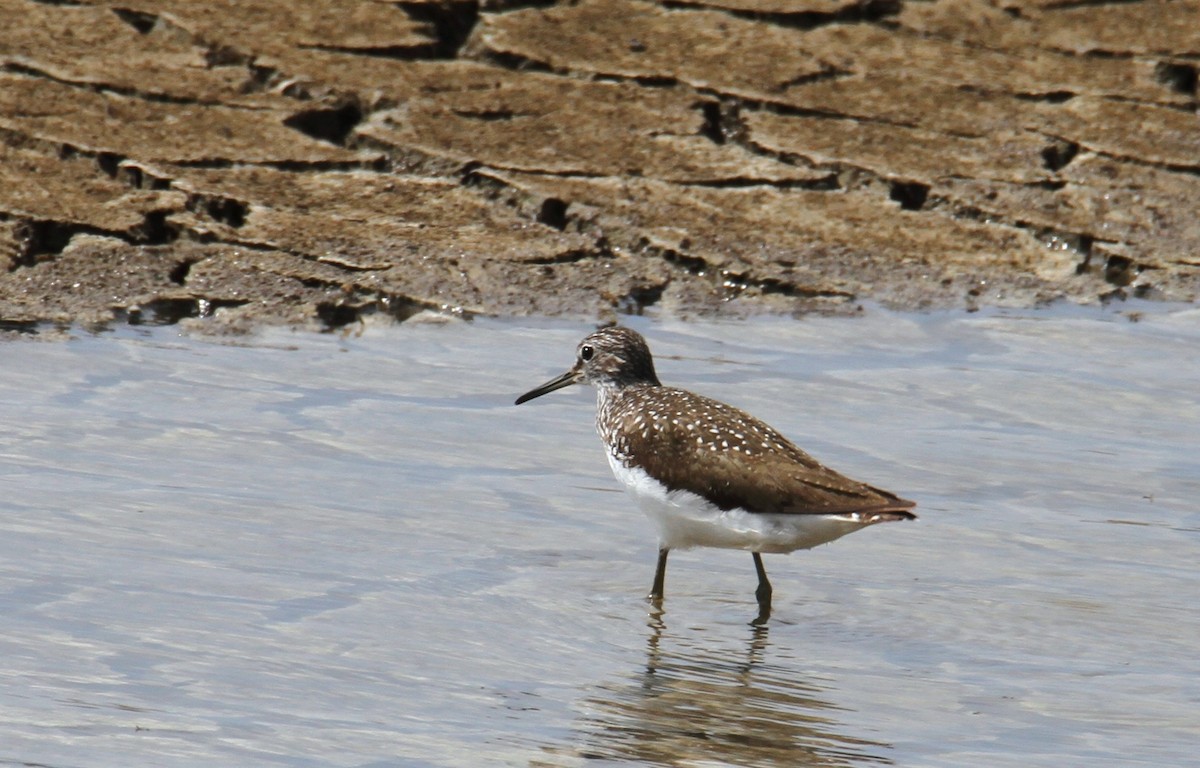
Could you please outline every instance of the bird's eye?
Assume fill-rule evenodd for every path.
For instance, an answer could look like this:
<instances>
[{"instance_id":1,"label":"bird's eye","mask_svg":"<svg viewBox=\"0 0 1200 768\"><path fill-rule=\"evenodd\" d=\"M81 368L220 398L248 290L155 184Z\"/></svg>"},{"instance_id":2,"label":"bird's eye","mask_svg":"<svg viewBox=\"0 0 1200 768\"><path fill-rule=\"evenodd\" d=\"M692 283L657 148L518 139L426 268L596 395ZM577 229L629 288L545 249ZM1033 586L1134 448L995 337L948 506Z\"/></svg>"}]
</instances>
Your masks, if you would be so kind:
<instances>
[{"instance_id":1,"label":"bird's eye","mask_svg":"<svg viewBox=\"0 0 1200 768\"><path fill-rule=\"evenodd\" d=\"M590 345L585 345L580 348L579 354L581 359L586 362L591 360L594 354L594 348Z\"/></svg>"}]
</instances>

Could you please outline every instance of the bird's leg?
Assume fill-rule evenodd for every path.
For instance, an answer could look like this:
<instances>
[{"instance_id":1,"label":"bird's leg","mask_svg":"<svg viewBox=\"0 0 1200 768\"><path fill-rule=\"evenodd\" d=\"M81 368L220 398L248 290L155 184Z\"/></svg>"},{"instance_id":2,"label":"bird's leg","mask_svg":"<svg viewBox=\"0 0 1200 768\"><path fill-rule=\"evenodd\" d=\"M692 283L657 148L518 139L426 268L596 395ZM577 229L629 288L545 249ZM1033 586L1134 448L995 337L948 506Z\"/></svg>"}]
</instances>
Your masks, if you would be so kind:
<instances>
[{"instance_id":1,"label":"bird's leg","mask_svg":"<svg viewBox=\"0 0 1200 768\"><path fill-rule=\"evenodd\" d=\"M659 549L659 551L656 570L651 590L647 598L654 602L659 602L663 599L664 591L665 571L669 549L664 547Z\"/></svg>"},{"instance_id":2,"label":"bird's leg","mask_svg":"<svg viewBox=\"0 0 1200 768\"><path fill-rule=\"evenodd\" d=\"M757 552L752 553L758 578L758 585L755 594L760 607L760 612L770 613L771 599L773 590L768 578L762 561L761 554Z\"/></svg>"}]
</instances>

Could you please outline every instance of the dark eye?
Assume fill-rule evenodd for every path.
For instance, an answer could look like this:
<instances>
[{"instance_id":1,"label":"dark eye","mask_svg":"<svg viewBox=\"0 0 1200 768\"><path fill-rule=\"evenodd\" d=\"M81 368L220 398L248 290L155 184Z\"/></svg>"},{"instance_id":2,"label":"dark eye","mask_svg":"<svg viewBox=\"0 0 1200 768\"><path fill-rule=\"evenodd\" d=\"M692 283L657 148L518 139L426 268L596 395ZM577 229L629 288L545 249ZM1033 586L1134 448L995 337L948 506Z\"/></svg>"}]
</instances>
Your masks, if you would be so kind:
<instances>
[{"instance_id":1,"label":"dark eye","mask_svg":"<svg viewBox=\"0 0 1200 768\"><path fill-rule=\"evenodd\" d=\"M579 353L580 359L586 362L591 360L594 354L594 348L590 345L583 345L580 349Z\"/></svg>"}]
</instances>

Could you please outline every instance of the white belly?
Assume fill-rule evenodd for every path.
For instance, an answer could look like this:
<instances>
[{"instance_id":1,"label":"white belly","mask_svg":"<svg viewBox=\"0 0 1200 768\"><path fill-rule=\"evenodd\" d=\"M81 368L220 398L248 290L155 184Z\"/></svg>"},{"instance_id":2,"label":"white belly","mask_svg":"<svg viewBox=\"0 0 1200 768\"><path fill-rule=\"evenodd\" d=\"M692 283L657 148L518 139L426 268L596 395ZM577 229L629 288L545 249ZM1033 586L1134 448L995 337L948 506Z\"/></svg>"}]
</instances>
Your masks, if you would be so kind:
<instances>
[{"instance_id":1,"label":"white belly","mask_svg":"<svg viewBox=\"0 0 1200 768\"><path fill-rule=\"evenodd\" d=\"M649 476L643 469L626 467L610 454L609 459L614 474L657 528L660 546L669 549L685 549L697 546L746 550L765 553L786 553L827 543L865 526L860 520L850 515L765 514L733 510L721 510L696 494L686 491L668 492L665 486Z\"/></svg>"}]
</instances>

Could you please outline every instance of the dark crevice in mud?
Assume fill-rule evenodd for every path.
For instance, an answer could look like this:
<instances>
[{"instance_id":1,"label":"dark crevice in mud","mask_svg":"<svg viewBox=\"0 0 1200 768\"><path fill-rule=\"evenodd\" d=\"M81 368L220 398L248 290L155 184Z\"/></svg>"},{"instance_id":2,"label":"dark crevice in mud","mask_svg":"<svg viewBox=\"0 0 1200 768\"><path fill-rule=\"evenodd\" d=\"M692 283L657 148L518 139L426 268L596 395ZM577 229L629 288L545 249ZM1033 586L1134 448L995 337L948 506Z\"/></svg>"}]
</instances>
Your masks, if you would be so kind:
<instances>
[{"instance_id":1,"label":"dark crevice in mud","mask_svg":"<svg viewBox=\"0 0 1200 768\"><path fill-rule=\"evenodd\" d=\"M239 94L246 95L264 93L278 86L280 94L301 101L310 101L312 97L305 83L300 80L287 81L278 68L258 63L255 56L243 52L230 46L198 42L197 45L204 48L205 67L209 69L228 68L244 69L246 73L245 80L236 88Z\"/></svg>"},{"instance_id":2,"label":"dark crevice in mud","mask_svg":"<svg viewBox=\"0 0 1200 768\"><path fill-rule=\"evenodd\" d=\"M1150 159L1142 156L1128 155L1107 151L1084 145L1087 149L1098 157L1106 158L1116 161L1158 170L1184 174L1191 176L1200 176L1200 158L1197 158L1197 164L1182 164Z\"/></svg>"},{"instance_id":3,"label":"dark crevice in mud","mask_svg":"<svg viewBox=\"0 0 1200 768\"><path fill-rule=\"evenodd\" d=\"M169 161L181 167L205 170L218 170L255 167L290 172L356 171L360 170L377 171L385 170L385 162L380 158L372 158L364 160L348 160L344 161L328 160L309 161L297 160L289 160L254 162L249 162L227 158L208 158L204 159L186 159Z\"/></svg>"},{"instance_id":4,"label":"dark crevice in mud","mask_svg":"<svg viewBox=\"0 0 1200 768\"><path fill-rule=\"evenodd\" d=\"M189 241L199 244L212 244L217 243L227 247L236 248L263 253L271 253L280 252L306 259L314 258L305 253L292 251L267 242L244 239L224 233L219 233L205 229L198 230L189 228L185 232Z\"/></svg>"},{"instance_id":5,"label":"dark crevice in mud","mask_svg":"<svg viewBox=\"0 0 1200 768\"><path fill-rule=\"evenodd\" d=\"M827 173L815 179L769 179L738 177L706 182L690 182L696 186L731 187L768 185L783 189L837 190L843 186L839 178L840 171L850 166L837 162L818 162L803 154L765 147L753 140L751 133L745 126L739 115L736 119L736 128L728 137L750 154L769 159L788 166L813 170L823 170ZM814 117L819 119L850 120L888 125L897 125L890 122L870 119L860 120L837 114L821 113L787 107L776 108L773 104L739 102L739 110L741 105L788 116Z\"/></svg>"},{"instance_id":6,"label":"dark crevice in mud","mask_svg":"<svg viewBox=\"0 0 1200 768\"><path fill-rule=\"evenodd\" d=\"M1096 240L1090 235L1067 233L1049 230L1042 230L1037 233L1045 242L1053 246L1066 247L1080 254L1081 258L1074 272L1079 275L1099 272L1107 282L1123 285L1132 282L1132 278L1126 282L1121 282L1128 273L1135 268L1135 262L1130 258L1121 254L1104 253L1104 249L1096 247Z\"/></svg>"},{"instance_id":7,"label":"dark crevice in mud","mask_svg":"<svg viewBox=\"0 0 1200 768\"><path fill-rule=\"evenodd\" d=\"M220 44L205 44L205 66L209 69L234 66L248 66L254 61L254 57L231 46Z\"/></svg>"},{"instance_id":8,"label":"dark crevice in mud","mask_svg":"<svg viewBox=\"0 0 1200 768\"><path fill-rule=\"evenodd\" d=\"M479 4L476 0L440 2L439 3L399 1L396 5L407 14L411 20L429 25L437 42L432 45L432 58L451 59L456 57L475 27L479 16Z\"/></svg>"},{"instance_id":9,"label":"dark crevice in mud","mask_svg":"<svg viewBox=\"0 0 1200 768\"><path fill-rule=\"evenodd\" d=\"M722 145L726 143L726 134L724 122L724 114L720 103L715 101L702 101L693 106L699 109L703 117L703 122L699 130L700 135L704 136L717 145Z\"/></svg>"},{"instance_id":10,"label":"dark crevice in mud","mask_svg":"<svg viewBox=\"0 0 1200 768\"><path fill-rule=\"evenodd\" d=\"M38 320L15 320L0 318L0 334L14 334L30 336L37 336L43 327L43 322Z\"/></svg>"},{"instance_id":11,"label":"dark crevice in mud","mask_svg":"<svg viewBox=\"0 0 1200 768\"><path fill-rule=\"evenodd\" d=\"M927 201L926 210L942 212L954 219L972 222L981 222L988 221L1006 224L990 211L976 205L965 203L959 199L940 195L934 195Z\"/></svg>"},{"instance_id":12,"label":"dark crevice in mud","mask_svg":"<svg viewBox=\"0 0 1200 768\"><path fill-rule=\"evenodd\" d=\"M769 23L777 26L805 30L810 30L835 23L851 23L874 22L899 13L903 4L900 0L863 0L830 12L806 10L790 11L756 11L744 9L735 9L721 6L662 0L661 5L666 8L681 10L693 10L701 9L721 12L734 17Z\"/></svg>"},{"instance_id":13,"label":"dark crevice in mud","mask_svg":"<svg viewBox=\"0 0 1200 768\"><path fill-rule=\"evenodd\" d=\"M339 301L326 301L317 304L315 310L318 319L329 329L334 329L346 326L358 320L363 307Z\"/></svg>"},{"instance_id":14,"label":"dark crevice in mud","mask_svg":"<svg viewBox=\"0 0 1200 768\"><path fill-rule=\"evenodd\" d=\"M638 75L628 76L617 73L596 72L596 79L601 81L608 80L615 82L632 82L644 88L674 88L683 84L680 80L674 77L665 75Z\"/></svg>"},{"instance_id":15,"label":"dark crevice in mud","mask_svg":"<svg viewBox=\"0 0 1200 768\"><path fill-rule=\"evenodd\" d=\"M430 42L411 45L399 45L368 47L315 44L297 46L303 50L310 50L351 55L404 60L417 60L439 58L436 54L439 45L431 40Z\"/></svg>"},{"instance_id":16,"label":"dark crevice in mud","mask_svg":"<svg viewBox=\"0 0 1200 768\"><path fill-rule=\"evenodd\" d=\"M158 21L159 17L151 13L128 8L114 7L110 9L120 20L133 28L140 34L144 35L152 31Z\"/></svg>"},{"instance_id":17,"label":"dark crevice in mud","mask_svg":"<svg viewBox=\"0 0 1200 768\"><path fill-rule=\"evenodd\" d=\"M1123 61L1138 59L1140 55L1132 51L1112 50L1101 48L1091 48L1082 51L1072 48L1048 47L1047 49L1065 58L1096 59ZM1140 2L1143 0L1129 0L1133 2Z\"/></svg>"},{"instance_id":18,"label":"dark crevice in mud","mask_svg":"<svg viewBox=\"0 0 1200 768\"><path fill-rule=\"evenodd\" d=\"M854 75L850 71L826 65L823 69L817 72L800 75L781 84L781 90L786 90L816 83L848 77Z\"/></svg>"},{"instance_id":19,"label":"dark crevice in mud","mask_svg":"<svg viewBox=\"0 0 1200 768\"><path fill-rule=\"evenodd\" d=\"M239 200L226 197L216 197L205 200L204 207L205 212L213 219L234 228L241 228L244 224L249 205Z\"/></svg>"},{"instance_id":20,"label":"dark crevice in mud","mask_svg":"<svg viewBox=\"0 0 1200 768\"><path fill-rule=\"evenodd\" d=\"M481 63L488 64L513 71L522 72L536 72L554 74L569 74L564 70L556 70L547 63L514 53L485 48L479 51L475 57Z\"/></svg>"},{"instance_id":21,"label":"dark crevice in mud","mask_svg":"<svg viewBox=\"0 0 1200 768\"><path fill-rule=\"evenodd\" d=\"M282 75L277 68L251 63L246 65L248 73L247 79L240 86L239 93L247 95L267 92L276 86L280 86L279 91L281 95L301 101L309 101L313 98L306 84L299 80L293 81L281 82Z\"/></svg>"},{"instance_id":22,"label":"dark crevice in mud","mask_svg":"<svg viewBox=\"0 0 1200 768\"><path fill-rule=\"evenodd\" d=\"M84 234L116 239L132 245L144 246L169 244L179 238L179 229L168 221L169 211L150 211L144 215L142 222L127 231L112 231L81 223L41 219L21 219L16 225L14 234L17 241L17 248L11 263L10 272L22 267L31 267L48 258L54 258L65 250L76 235Z\"/></svg>"},{"instance_id":23,"label":"dark crevice in mud","mask_svg":"<svg viewBox=\"0 0 1200 768\"><path fill-rule=\"evenodd\" d=\"M486 10L492 13L502 13L527 9L544 8L549 8L559 3L558 0L485 0Z\"/></svg>"},{"instance_id":24,"label":"dark crevice in mud","mask_svg":"<svg viewBox=\"0 0 1200 768\"><path fill-rule=\"evenodd\" d=\"M105 151L101 151L95 154L96 163L101 171L111 178L115 179L120 171L122 162L127 158L116 153Z\"/></svg>"},{"instance_id":25,"label":"dark crevice in mud","mask_svg":"<svg viewBox=\"0 0 1200 768\"><path fill-rule=\"evenodd\" d=\"M1117 301L1122 302L1126 301L1129 297L1128 291L1119 287L1107 292L1098 294L1096 297L1101 306L1106 307L1112 303Z\"/></svg>"},{"instance_id":26,"label":"dark crevice in mud","mask_svg":"<svg viewBox=\"0 0 1200 768\"><path fill-rule=\"evenodd\" d=\"M130 169L142 170L127 164L128 158L120 154L107 151L86 150L73 144L7 131L0 127L0 141L12 147L30 149L66 161L78 158L89 158L95 161L98 170L110 178L130 182ZM164 186L153 189L164 189L168 187Z\"/></svg>"},{"instance_id":27,"label":"dark crevice in mud","mask_svg":"<svg viewBox=\"0 0 1200 768\"><path fill-rule=\"evenodd\" d=\"M481 172L486 169L481 162L472 160L461 165L458 169L457 175L459 179L459 183L465 187L478 186L483 186L488 182L495 181Z\"/></svg>"},{"instance_id":28,"label":"dark crevice in mud","mask_svg":"<svg viewBox=\"0 0 1200 768\"><path fill-rule=\"evenodd\" d=\"M251 303L247 300L241 299L210 299L201 297L196 299L198 313L198 317L211 317L217 310L242 306Z\"/></svg>"},{"instance_id":29,"label":"dark crevice in mud","mask_svg":"<svg viewBox=\"0 0 1200 768\"><path fill-rule=\"evenodd\" d=\"M1109 254L1105 260L1103 271L1104 279L1111 284L1124 287L1129 285L1136 280L1141 271L1135 261L1127 256L1116 254Z\"/></svg>"},{"instance_id":30,"label":"dark crevice in mud","mask_svg":"<svg viewBox=\"0 0 1200 768\"><path fill-rule=\"evenodd\" d=\"M1086 264L1096 239L1093 235L1083 232L1071 232L1047 228L1045 224L1012 217L1009 212L1000 209L986 208L964 202L956 198L934 194L928 201L927 208L959 220L986 223L995 227L1003 227L1027 232L1049 249L1068 250L1079 255L1081 264ZM1067 183L1057 180L1032 182L1027 186L1042 187L1054 190L1064 187ZM1077 272L1086 271L1077 267Z\"/></svg>"},{"instance_id":31,"label":"dark crevice in mud","mask_svg":"<svg viewBox=\"0 0 1200 768\"><path fill-rule=\"evenodd\" d=\"M218 195L196 194L189 194L185 206L190 211L235 229L241 228L244 224L249 208L248 203L232 198Z\"/></svg>"},{"instance_id":32,"label":"dark crevice in mud","mask_svg":"<svg viewBox=\"0 0 1200 768\"><path fill-rule=\"evenodd\" d=\"M554 197L548 197L543 202L537 216L537 221L560 231L564 230L568 221L567 214L569 203Z\"/></svg>"},{"instance_id":33,"label":"dark crevice in mud","mask_svg":"<svg viewBox=\"0 0 1200 768\"><path fill-rule=\"evenodd\" d=\"M1079 151L1081 145L1072 141L1059 139L1044 148L1041 152L1044 165L1048 170L1056 172L1064 168L1075 158Z\"/></svg>"},{"instance_id":34,"label":"dark crevice in mud","mask_svg":"<svg viewBox=\"0 0 1200 768\"><path fill-rule=\"evenodd\" d=\"M336 254L329 254L315 257L305 254L296 254L303 258L313 260L318 263L330 265L348 272L370 273L390 270L394 265L390 262L384 261L369 263L361 263L355 262Z\"/></svg>"},{"instance_id":35,"label":"dark crevice in mud","mask_svg":"<svg viewBox=\"0 0 1200 768\"><path fill-rule=\"evenodd\" d=\"M227 45L198 40L194 44L204 49L204 61L206 69L232 68L245 69L247 78L238 86L238 93L245 95L267 92L283 82L283 74L275 67L257 63L256 56ZM285 84L281 91L283 95L303 101L311 99L306 88L300 81L293 81Z\"/></svg>"},{"instance_id":36,"label":"dark crevice in mud","mask_svg":"<svg viewBox=\"0 0 1200 768\"><path fill-rule=\"evenodd\" d=\"M1130 256L1118 253L1107 253L1092 249L1092 244L1088 242L1088 248L1082 260L1076 267L1076 274L1090 274L1094 273L1103 278L1106 283L1116 286L1118 290L1113 292L1119 298L1126 298L1117 292L1133 284L1145 270L1155 267L1140 264ZM1135 286L1135 295L1143 297L1155 289L1150 285Z\"/></svg>"},{"instance_id":37,"label":"dark crevice in mud","mask_svg":"<svg viewBox=\"0 0 1200 768\"><path fill-rule=\"evenodd\" d=\"M1167 102L1130 97L1121 95L1110 94L1104 97L1106 101L1171 110L1177 111L1190 116L1195 113L1195 104L1191 103Z\"/></svg>"},{"instance_id":38,"label":"dark crevice in mud","mask_svg":"<svg viewBox=\"0 0 1200 768\"><path fill-rule=\"evenodd\" d=\"M551 256L524 260L522 264L540 266L578 263L586 260L611 257L606 245L602 242L597 244L597 250L585 249L577 249L567 250Z\"/></svg>"},{"instance_id":39,"label":"dark crevice in mud","mask_svg":"<svg viewBox=\"0 0 1200 768\"><path fill-rule=\"evenodd\" d=\"M19 222L14 232L18 245L18 249L9 271L22 267L31 267L37 264L43 256L56 256L65 249L74 235L84 231L95 232L92 228L88 228L81 225L50 220L27 219Z\"/></svg>"},{"instance_id":40,"label":"dark crevice in mud","mask_svg":"<svg viewBox=\"0 0 1200 768\"><path fill-rule=\"evenodd\" d=\"M1085 7L1100 7L1112 5L1125 5L1139 3L1143 0L1061 0L1058 2L1051 2L1041 6L1040 11L1047 12L1061 10L1067 10Z\"/></svg>"},{"instance_id":41,"label":"dark crevice in mud","mask_svg":"<svg viewBox=\"0 0 1200 768\"><path fill-rule=\"evenodd\" d=\"M195 299L183 298L172 298L170 299L158 299L141 304L128 307L114 312L114 319L132 326L148 325L161 326L174 325L184 319L199 316L199 308Z\"/></svg>"},{"instance_id":42,"label":"dark crevice in mud","mask_svg":"<svg viewBox=\"0 0 1200 768\"><path fill-rule=\"evenodd\" d=\"M442 311L462 317L469 317L470 314L457 307L440 306L406 296L393 294L379 296L374 305L374 309L398 322L404 322L423 311L430 310Z\"/></svg>"},{"instance_id":43,"label":"dark crevice in mud","mask_svg":"<svg viewBox=\"0 0 1200 768\"><path fill-rule=\"evenodd\" d=\"M118 166L113 177L122 181L134 189L139 189L160 191L170 189L172 185L172 180L166 177L158 176L141 166L127 161L123 161Z\"/></svg>"},{"instance_id":44,"label":"dark crevice in mud","mask_svg":"<svg viewBox=\"0 0 1200 768\"><path fill-rule=\"evenodd\" d=\"M823 189L840 189L843 185L838 177L840 172L845 166L838 163L818 163L807 157L798 153L768 148L748 139L737 143L750 154L774 160L782 164L800 168L827 171L826 175L814 180L795 179L774 180L756 180L756 184L771 184L784 187ZM746 185L735 178L721 182L726 186ZM710 187L715 182L709 182Z\"/></svg>"},{"instance_id":45,"label":"dark crevice in mud","mask_svg":"<svg viewBox=\"0 0 1200 768\"><path fill-rule=\"evenodd\" d=\"M171 282L180 285L185 285L192 266L200 261L199 259L183 259L169 271L168 278Z\"/></svg>"},{"instance_id":46,"label":"dark crevice in mud","mask_svg":"<svg viewBox=\"0 0 1200 768\"><path fill-rule=\"evenodd\" d=\"M132 244L137 245L166 245L178 239L180 232L179 227L171 223L168 218L170 212L163 210L147 212L143 218L143 222L130 230L128 237L121 237Z\"/></svg>"},{"instance_id":47,"label":"dark crevice in mud","mask_svg":"<svg viewBox=\"0 0 1200 768\"><path fill-rule=\"evenodd\" d=\"M750 292L762 295L777 295L800 299L836 299L844 301L854 301L858 297L853 292L807 286L783 279L770 277L754 277L728 270L714 271L704 258L686 253L682 250L648 243L644 238L639 244L639 250L648 257L656 257L692 276L706 278L715 283L720 290L731 297ZM641 306L647 306L659 300L668 283L664 283L660 286L653 286L643 290ZM680 248L687 248L689 244L685 241Z\"/></svg>"},{"instance_id":48,"label":"dark crevice in mud","mask_svg":"<svg viewBox=\"0 0 1200 768\"><path fill-rule=\"evenodd\" d=\"M676 78L668 75L633 74L615 73L596 70L584 70L593 82L602 83L623 84L632 83L644 88L663 89L676 88L682 86L691 87ZM570 76L570 70L555 70L555 74Z\"/></svg>"},{"instance_id":49,"label":"dark crevice in mud","mask_svg":"<svg viewBox=\"0 0 1200 768\"><path fill-rule=\"evenodd\" d=\"M1030 182L1026 186L1043 189L1050 191L1058 191L1064 189L1068 184L1067 180L1059 179L1045 179L1036 181Z\"/></svg>"},{"instance_id":50,"label":"dark crevice in mud","mask_svg":"<svg viewBox=\"0 0 1200 768\"><path fill-rule=\"evenodd\" d=\"M403 322L425 310L437 310L460 316L470 316L459 308L440 307L434 304L398 294L382 294L377 295L318 302L315 307L316 318L324 325L323 330L327 332L336 331L354 323L363 321L367 317L373 315L383 315L397 322Z\"/></svg>"},{"instance_id":51,"label":"dark crevice in mud","mask_svg":"<svg viewBox=\"0 0 1200 768\"><path fill-rule=\"evenodd\" d=\"M692 107L700 109L704 119L699 133L719 145L732 141L747 150L746 142L749 132L742 117L743 101L738 97L718 97L714 100L697 101Z\"/></svg>"},{"instance_id":52,"label":"dark crevice in mud","mask_svg":"<svg viewBox=\"0 0 1200 768\"><path fill-rule=\"evenodd\" d=\"M740 121L740 109L761 110L789 116L853 120L905 127L918 127L912 123L890 120L870 115L856 115L826 110L799 107L792 103L758 98L748 98L666 75L633 75L588 69L588 74L595 83L632 83L644 88L685 89L705 98L693 106L702 110L705 120L700 133L720 143L716 137L723 134L727 139L743 135L745 130ZM474 57L481 62L514 71L531 71L567 76L578 74L567 68L555 68L545 62L514 53L492 49L481 49ZM797 77L782 86L788 88L851 76L852 72L827 65L822 71ZM505 113L497 113L497 120L506 117Z\"/></svg>"},{"instance_id":53,"label":"dark crevice in mud","mask_svg":"<svg viewBox=\"0 0 1200 768\"><path fill-rule=\"evenodd\" d=\"M1095 239L1092 235L1084 233L1070 232L1032 225L1020 221L1010 224L1016 228L1030 231L1034 236L1049 248L1061 250L1068 250L1080 256L1080 263L1075 271L1080 274L1087 271L1086 265L1090 260Z\"/></svg>"},{"instance_id":54,"label":"dark crevice in mud","mask_svg":"<svg viewBox=\"0 0 1200 768\"><path fill-rule=\"evenodd\" d=\"M473 189L490 202L498 203L507 207L524 217L531 217L539 223L562 232L573 224L581 231L587 228L587 221L581 221L569 213L571 202L554 196L541 196L535 193L515 187L505 180L489 174L486 168L475 167L463 176L462 183L464 187ZM566 263L597 255L612 255L602 240L597 245L597 252L592 254L571 252L566 255L543 260L525 261L533 264ZM573 178L569 175L546 173L546 177Z\"/></svg>"},{"instance_id":55,"label":"dark crevice in mud","mask_svg":"<svg viewBox=\"0 0 1200 768\"><path fill-rule=\"evenodd\" d=\"M792 178L776 179L756 177L730 177L717 179L676 182L678 187L692 187L718 189L736 189L766 187L783 190L794 189L825 191L841 189L836 173L830 171L819 178ZM798 165L779 156L781 162L791 165Z\"/></svg>"},{"instance_id":56,"label":"dark crevice in mud","mask_svg":"<svg viewBox=\"0 0 1200 768\"><path fill-rule=\"evenodd\" d=\"M492 170L500 172L512 172L564 179L598 179L611 178L610 174L598 172L594 173L588 173L575 170L555 170L498 164L484 165L476 163L469 163L461 168L461 178L463 186L476 186L492 188L499 187L508 188L509 184L503 180L491 176L487 171Z\"/></svg>"},{"instance_id":57,"label":"dark crevice in mud","mask_svg":"<svg viewBox=\"0 0 1200 768\"><path fill-rule=\"evenodd\" d=\"M355 150L376 152L380 155L368 163L362 164L357 169L403 175L411 175L437 177L459 177L467 184L472 170L481 166L477 163L468 162L427 152L399 143L394 143L364 134L355 134L351 148Z\"/></svg>"},{"instance_id":58,"label":"dark crevice in mud","mask_svg":"<svg viewBox=\"0 0 1200 768\"><path fill-rule=\"evenodd\" d=\"M655 245L643 238L637 245L637 250L649 257L657 258L693 276L703 277L708 273L710 266L704 258L686 253L681 250L660 245ZM681 248L686 248L688 243L681 244Z\"/></svg>"},{"instance_id":59,"label":"dark crevice in mud","mask_svg":"<svg viewBox=\"0 0 1200 768\"><path fill-rule=\"evenodd\" d=\"M211 317L217 310L247 305L249 300L219 299L212 299L201 297L161 297L116 311L115 319L124 321L131 326L143 325L166 326L175 325L186 319Z\"/></svg>"},{"instance_id":60,"label":"dark crevice in mud","mask_svg":"<svg viewBox=\"0 0 1200 768\"><path fill-rule=\"evenodd\" d=\"M122 182L135 189L164 190L171 188L171 179L157 176L124 156L114 152L86 150L71 144L8 132L0 127L0 141L16 148L32 149L65 161L77 158L90 158L94 160L99 171L110 178Z\"/></svg>"},{"instance_id":61,"label":"dark crevice in mud","mask_svg":"<svg viewBox=\"0 0 1200 768\"><path fill-rule=\"evenodd\" d=\"M1158 62L1155 68L1155 77L1157 81L1177 93L1193 96L1197 95L1200 78L1200 70L1197 65L1171 61Z\"/></svg>"},{"instance_id":62,"label":"dark crevice in mud","mask_svg":"<svg viewBox=\"0 0 1200 768\"><path fill-rule=\"evenodd\" d=\"M899 203L903 210L919 211L924 207L928 198L930 185L919 182L912 182L890 181L889 186L889 195L890 199Z\"/></svg>"},{"instance_id":63,"label":"dark crevice in mud","mask_svg":"<svg viewBox=\"0 0 1200 768\"><path fill-rule=\"evenodd\" d=\"M533 113L519 112L507 109L475 109L457 108L451 107L450 112L458 117L488 122L493 121L510 120L537 116Z\"/></svg>"},{"instance_id":64,"label":"dark crevice in mud","mask_svg":"<svg viewBox=\"0 0 1200 768\"><path fill-rule=\"evenodd\" d=\"M1026 92L1015 92L1011 94L1014 99L1024 101L1053 104L1063 104L1078 96L1074 92L1062 90L1056 90L1038 93Z\"/></svg>"},{"instance_id":65,"label":"dark crevice in mud","mask_svg":"<svg viewBox=\"0 0 1200 768\"><path fill-rule=\"evenodd\" d=\"M746 109L752 111L757 110L782 116L853 122L903 128L921 128L919 124L913 122L890 119L876 115L842 112L823 109L800 107L794 104L767 100L739 98L739 102ZM978 136L968 135L967 138L978 138ZM945 131L949 135L957 135Z\"/></svg>"},{"instance_id":66,"label":"dark crevice in mud","mask_svg":"<svg viewBox=\"0 0 1200 768\"><path fill-rule=\"evenodd\" d=\"M776 278L756 278L730 271L723 271L721 275L722 287L736 294L740 294L749 291L756 291L764 295L774 294L794 298L836 298L854 301L856 294L849 292L826 288L812 288Z\"/></svg>"},{"instance_id":67,"label":"dark crevice in mud","mask_svg":"<svg viewBox=\"0 0 1200 768\"><path fill-rule=\"evenodd\" d=\"M297 112L284 120L284 125L315 139L339 146L345 146L347 138L364 117L363 110L357 102L350 100L336 106L317 108Z\"/></svg>"},{"instance_id":68,"label":"dark crevice in mud","mask_svg":"<svg viewBox=\"0 0 1200 768\"><path fill-rule=\"evenodd\" d=\"M639 286L633 288L615 302L615 309L619 314L636 316L644 314L646 309L658 303L661 299L669 283L665 281L658 284Z\"/></svg>"}]
</instances>

